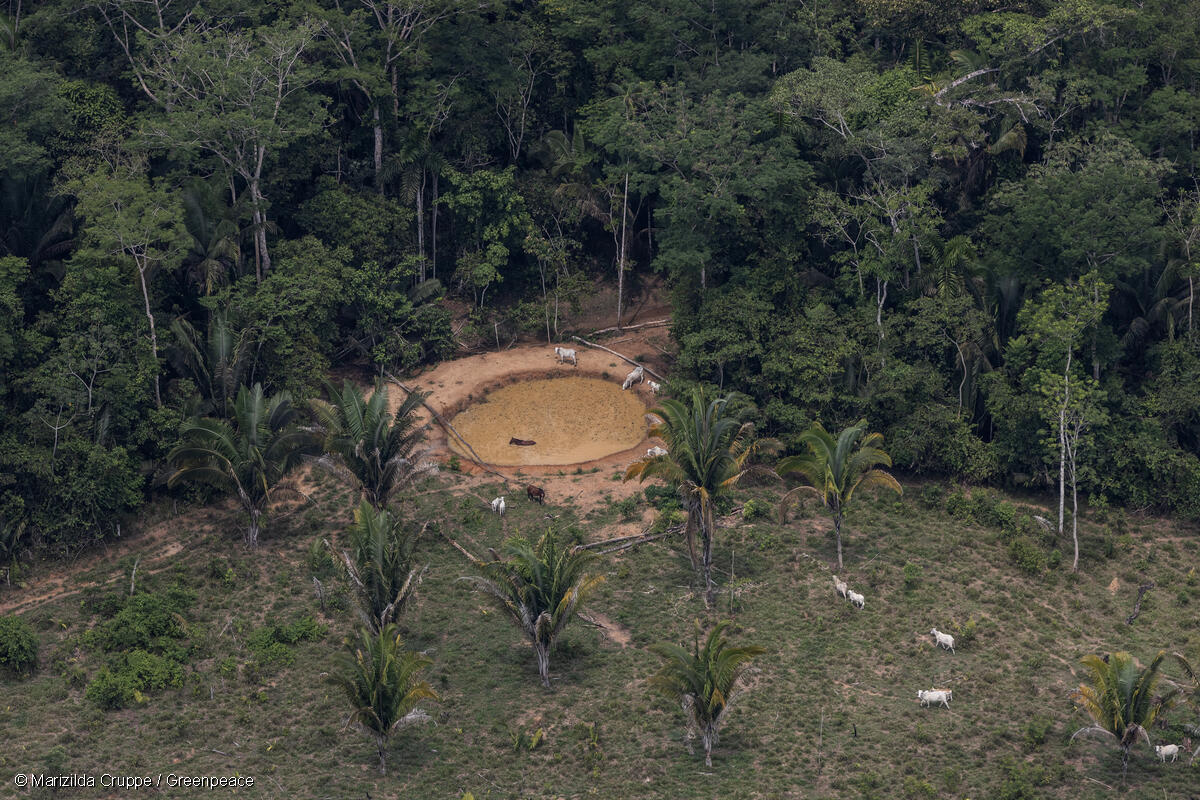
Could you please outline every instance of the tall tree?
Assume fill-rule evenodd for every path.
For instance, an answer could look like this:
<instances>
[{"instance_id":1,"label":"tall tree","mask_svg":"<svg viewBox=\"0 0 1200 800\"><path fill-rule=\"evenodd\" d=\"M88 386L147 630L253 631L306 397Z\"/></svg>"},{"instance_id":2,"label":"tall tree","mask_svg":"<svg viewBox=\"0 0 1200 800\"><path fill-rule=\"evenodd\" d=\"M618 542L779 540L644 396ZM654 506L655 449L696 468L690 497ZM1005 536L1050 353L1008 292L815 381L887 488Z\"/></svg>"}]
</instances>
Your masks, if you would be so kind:
<instances>
[{"instance_id":1,"label":"tall tree","mask_svg":"<svg viewBox=\"0 0 1200 800\"><path fill-rule=\"evenodd\" d=\"M754 645L731 646L723 634L730 623L726 621L717 623L701 647L699 621L691 653L679 645L660 643L649 647L665 661L660 668L649 680L649 685L659 693L680 703L686 719L686 740L689 753L693 753L691 740L699 735L705 751L705 766L712 768L712 749L717 745L720 730L734 701L745 688L744 681L753 658L766 652L764 648Z\"/></svg>"},{"instance_id":2,"label":"tall tree","mask_svg":"<svg viewBox=\"0 0 1200 800\"><path fill-rule=\"evenodd\" d=\"M424 700L436 701L440 699L429 683L421 678L421 673L433 662L425 656L406 650L396 625L388 625L377 632L365 628L358 631L356 638L346 640L347 652L329 679L342 689L352 708L350 718L375 739L381 774L386 774L387 745L394 734L412 725L431 721L429 715L417 705Z\"/></svg>"},{"instance_id":3,"label":"tall tree","mask_svg":"<svg viewBox=\"0 0 1200 800\"><path fill-rule=\"evenodd\" d=\"M1166 653L1161 650L1147 667L1140 668L1129 652L1117 652L1105 657L1093 654L1082 657L1081 662L1087 669L1091 680L1090 684L1081 684L1074 694L1074 698L1093 721L1092 725L1081 728L1072 735L1071 740L1081 735L1097 734L1115 739L1121 748L1123 776L1126 772L1131 749L1140 737L1149 745L1148 728L1172 706L1177 690L1172 690L1161 696L1155 696L1155 690L1161 678L1159 670Z\"/></svg>"},{"instance_id":4,"label":"tall tree","mask_svg":"<svg viewBox=\"0 0 1200 800\"><path fill-rule=\"evenodd\" d=\"M233 30L195 25L184 26L149 51L142 69L157 99L168 113L145 118L145 134L167 147L197 152L218 162L228 182L232 206L242 191L248 192L253 226L257 276L260 282L272 266L266 238L269 201L265 189L268 167L288 145L319 132L326 121L325 98L308 89L322 75L318 64L311 63L309 51L321 26L313 19L286 19L254 30Z\"/></svg>"},{"instance_id":5,"label":"tall tree","mask_svg":"<svg viewBox=\"0 0 1200 800\"><path fill-rule=\"evenodd\" d=\"M1029 376L1037 379L1038 387L1043 398L1042 413L1055 431L1054 441L1058 448L1059 478L1058 533L1064 533L1065 488L1069 481L1072 489L1074 558L1072 570L1077 571L1079 554L1077 517L1078 507L1077 496L1079 465L1079 449L1088 430L1105 421L1100 402L1103 398L1094 378L1090 381L1078 374L1078 362L1074 361L1076 349L1084 344L1086 334L1098 326L1107 307L1110 285L1102 280L1096 271L1091 271L1076 282L1048 287L1025 315L1028 335L1042 346L1042 363Z\"/></svg>"},{"instance_id":6,"label":"tall tree","mask_svg":"<svg viewBox=\"0 0 1200 800\"><path fill-rule=\"evenodd\" d=\"M503 548L507 559L501 560L493 551L493 561L485 562L473 557L473 562L480 574L463 578L482 592L520 628L535 650L539 676L544 687L550 688L549 659L556 641L589 594L604 581L604 577L588 573L594 557L588 552L560 543L551 528L535 544L517 536L508 540Z\"/></svg>"},{"instance_id":7,"label":"tall tree","mask_svg":"<svg viewBox=\"0 0 1200 800\"><path fill-rule=\"evenodd\" d=\"M315 436L296 425L299 414L287 392L281 392L269 398L264 397L261 385L256 383L252 388L242 387L235 399L231 421L210 418L194 419L182 425L180 442L167 457L174 470L168 480L169 487L182 482L201 482L235 493L248 518L245 540L249 547L257 547L260 530L264 527L269 504L276 495L284 478L316 447Z\"/></svg>"},{"instance_id":8,"label":"tall tree","mask_svg":"<svg viewBox=\"0 0 1200 800\"><path fill-rule=\"evenodd\" d=\"M891 465L891 457L882 449L883 435L879 433L867 433L866 419L845 429L835 438L817 421L801 437L802 443L808 448L808 452L781 459L775 469L780 476L798 475L805 483L786 493L780 503L781 514L786 513L787 505L798 491L811 491L816 493L833 516L837 543L838 567L842 569L842 526L845 510L860 487L880 486L902 494L902 488L893 476L878 467Z\"/></svg>"},{"instance_id":9,"label":"tall tree","mask_svg":"<svg viewBox=\"0 0 1200 800\"><path fill-rule=\"evenodd\" d=\"M85 219L83 244L76 257L115 258L132 264L138 278L147 322L154 369L155 405L162 406L159 372L159 346L153 308L158 303L151 297L151 284L156 271L178 267L187 241L182 209L177 197L160 185L154 185L147 176L143 159L125 154L114 154L80 168L77 174L64 184L64 189L77 198L76 212Z\"/></svg>"},{"instance_id":10,"label":"tall tree","mask_svg":"<svg viewBox=\"0 0 1200 800\"><path fill-rule=\"evenodd\" d=\"M693 390L690 406L674 399L665 400L649 412L659 419L650 429L650 436L660 438L666 443L667 455L642 458L630 465L623 479L660 477L677 487L688 516L685 533L689 554L694 568L698 568L705 584L707 605L711 608L715 602L716 586L712 578L713 547L716 534L715 505L719 497L729 492L753 468L749 463L756 454L773 451L778 444L773 440L754 438L754 424L740 421L726 412L730 397L726 396L708 401L702 389ZM698 531L702 546L701 561L696 562L695 537Z\"/></svg>"}]
</instances>

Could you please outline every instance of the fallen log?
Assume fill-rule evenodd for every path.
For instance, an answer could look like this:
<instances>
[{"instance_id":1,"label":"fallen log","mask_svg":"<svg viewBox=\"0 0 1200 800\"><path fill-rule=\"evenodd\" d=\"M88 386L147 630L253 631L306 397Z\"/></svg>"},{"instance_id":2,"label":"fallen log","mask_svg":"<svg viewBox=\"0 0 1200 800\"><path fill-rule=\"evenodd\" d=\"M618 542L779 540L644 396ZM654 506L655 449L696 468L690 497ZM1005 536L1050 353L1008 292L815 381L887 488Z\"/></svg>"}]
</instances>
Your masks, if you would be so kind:
<instances>
[{"instance_id":1,"label":"fallen log","mask_svg":"<svg viewBox=\"0 0 1200 800\"><path fill-rule=\"evenodd\" d=\"M1139 587L1137 598L1133 612L1125 621L1127 625L1132 625L1135 620L1139 615L1141 610L1141 605L1144 594L1151 589L1156 587L1154 583L1150 582Z\"/></svg>"},{"instance_id":2,"label":"fallen log","mask_svg":"<svg viewBox=\"0 0 1200 800\"><path fill-rule=\"evenodd\" d=\"M656 378L659 382L666 381L665 377L655 372L646 366L615 351L603 346L594 343L577 336L572 336L571 338L585 345L601 350L617 357L637 367L641 367L646 373Z\"/></svg>"},{"instance_id":3,"label":"fallen log","mask_svg":"<svg viewBox=\"0 0 1200 800\"><path fill-rule=\"evenodd\" d=\"M623 543L607 549L598 551L596 555L603 555L617 551L627 549L635 546L662 538L673 532L669 530L660 533L642 537L634 540Z\"/></svg>"},{"instance_id":4,"label":"fallen log","mask_svg":"<svg viewBox=\"0 0 1200 800\"><path fill-rule=\"evenodd\" d=\"M594 336L615 331L630 331L644 328L664 326L671 323L670 317L662 320L651 321L634 325L626 326L613 326L592 332L590 335Z\"/></svg>"}]
</instances>

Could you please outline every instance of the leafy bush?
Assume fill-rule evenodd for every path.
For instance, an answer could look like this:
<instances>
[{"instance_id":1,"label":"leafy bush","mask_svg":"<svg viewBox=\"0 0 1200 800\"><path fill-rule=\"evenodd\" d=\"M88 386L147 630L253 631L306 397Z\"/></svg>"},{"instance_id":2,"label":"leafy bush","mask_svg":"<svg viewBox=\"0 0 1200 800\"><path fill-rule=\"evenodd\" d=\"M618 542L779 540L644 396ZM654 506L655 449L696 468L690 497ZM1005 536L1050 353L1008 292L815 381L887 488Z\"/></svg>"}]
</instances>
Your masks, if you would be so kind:
<instances>
[{"instance_id":1,"label":"leafy bush","mask_svg":"<svg viewBox=\"0 0 1200 800\"><path fill-rule=\"evenodd\" d=\"M1047 557L1041 548L1027 536L1022 535L1013 539L1009 546L1009 555L1012 561L1023 570L1031 574L1038 574L1046 568L1047 562Z\"/></svg>"},{"instance_id":2,"label":"leafy bush","mask_svg":"<svg viewBox=\"0 0 1200 800\"><path fill-rule=\"evenodd\" d=\"M918 502L925 509L930 510L942 508L946 498L946 492L944 487L937 483L929 483L922 488L918 496Z\"/></svg>"},{"instance_id":3,"label":"leafy bush","mask_svg":"<svg viewBox=\"0 0 1200 800\"><path fill-rule=\"evenodd\" d=\"M644 488L644 495L647 502L661 511L678 508L682 507L678 498L678 494L674 489L665 486L651 485Z\"/></svg>"},{"instance_id":4,"label":"leafy bush","mask_svg":"<svg viewBox=\"0 0 1200 800\"><path fill-rule=\"evenodd\" d=\"M27 676L37 668L38 641L32 627L24 620L15 616L0 617L0 669L17 676Z\"/></svg>"},{"instance_id":5,"label":"leafy bush","mask_svg":"<svg viewBox=\"0 0 1200 800\"><path fill-rule=\"evenodd\" d=\"M139 649L168 655L177 661L183 661L187 654L180 642L186 635L186 623L182 615L195 601L195 594L180 587L174 587L163 593L137 594L126 599L112 618L89 631L85 638L86 645L108 651L127 651Z\"/></svg>"},{"instance_id":6,"label":"leafy bush","mask_svg":"<svg viewBox=\"0 0 1200 800\"><path fill-rule=\"evenodd\" d=\"M324 636L326 629L309 615L287 625L271 624L254 631L247 639L247 646L254 656L249 670L255 674L276 670L293 665L296 659L290 647L302 641L315 641Z\"/></svg>"},{"instance_id":7,"label":"leafy bush","mask_svg":"<svg viewBox=\"0 0 1200 800\"><path fill-rule=\"evenodd\" d=\"M1024 733L1024 739L1026 747L1030 750L1036 749L1045 743L1048 733L1052 730L1054 723L1051 718L1042 716L1036 716L1027 723Z\"/></svg>"},{"instance_id":8,"label":"leafy bush","mask_svg":"<svg viewBox=\"0 0 1200 800\"><path fill-rule=\"evenodd\" d=\"M629 497L613 503L613 507L623 521L629 521L635 518L637 511L637 497Z\"/></svg>"},{"instance_id":9,"label":"leafy bush","mask_svg":"<svg viewBox=\"0 0 1200 800\"><path fill-rule=\"evenodd\" d=\"M909 562L905 564L903 568L904 585L905 591L913 591L920 583L922 571L918 565Z\"/></svg>"},{"instance_id":10,"label":"leafy bush","mask_svg":"<svg viewBox=\"0 0 1200 800\"><path fill-rule=\"evenodd\" d=\"M970 646L975 640L977 636L977 621L972 617L965 623L960 624L956 622L952 622L950 628L956 640L956 647L961 648L965 646Z\"/></svg>"},{"instance_id":11,"label":"leafy bush","mask_svg":"<svg viewBox=\"0 0 1200 800\"><path fill-rule=\"evenodd\" d=\"M147 702L146 693L182 685L183 673L181 665L174 660L139 649L117 655L86 688L85 697L103 709L113 710Z\"/></svg>"},{"instance_id":12,"label":"leafy bush","mask_svg":"<svg viewBox=\"0 0 1200 800\"><path fill-rule=\"evenodd\" d=\"M743 519L749 521L768 516L771 512L771 505L765 501L754 499L750 499L744 505L742 511Z\"/></svg>"},{"instance_id":13,"label":"leafy bush","mask_svg":"<svg viewBox=\"0 0 1200 800\"><path fill-rule=\"evenodd\" d=\"M969 496L960 488L956 488L953 492L946 496L945 503L945 508L948 513L955 517L960 519L969 520L974 518L974 505L973 498Z\"/></svg>"}]
</instances>

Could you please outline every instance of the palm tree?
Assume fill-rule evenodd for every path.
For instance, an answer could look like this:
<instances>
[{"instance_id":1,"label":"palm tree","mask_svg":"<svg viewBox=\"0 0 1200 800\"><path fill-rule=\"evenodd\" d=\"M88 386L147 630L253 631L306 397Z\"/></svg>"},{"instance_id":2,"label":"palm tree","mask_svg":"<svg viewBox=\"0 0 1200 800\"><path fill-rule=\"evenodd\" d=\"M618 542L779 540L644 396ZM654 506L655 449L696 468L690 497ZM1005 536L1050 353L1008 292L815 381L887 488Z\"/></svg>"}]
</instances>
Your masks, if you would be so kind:
<instances>
[{"instance_id":1,"label":"palm tree","mask_svg":"<svg viewBox=\"0 0 1200 800\"><path fill-rule=\"evenodd\" d=\"M182 197L185 224L191 243L182 263L187 281L201 290L203 295L211 295L221 286L229 282L231 274L235 277L239 274L242 257L239 241L242 234L237 223L237 209L230 209L222 201L218 192L204 182L196 182L184 190Z\"/></svg>"},{"instance_id":2,"label":"palm tree","mask_svg":"<svg viewBox=\"0 0 1200 800\"><path fill-rule=\"evenodd\" d=\"M226 418L229 413L229 405L249 366L248 356L252 342L248 329L237 329L229 320L227 310L214 310L210 317L207 335L203 338L193 325L181 317L172 322L171 329L178 344L171 352L171 359L180 373L190 374L214 412Z\"/></svg>"},{"instance_id":3,"label":"palm tree","mask_svg":"<svg viewBox=\"0 0 1200 800\"><path fill-rule=\"evenodd\" d=\"M649 412L662 420L651 427L649 435L661 438L666 443L667 455L643 458L629 465L624 480L658 476L678 486L683 504L688 513L685 535L692 566L696 569L695 536L699 531L702 547L702 559L699 566L706 586L706 600L709 607L714 604L716 589L711 573L716 524L713 512L717 499L731 490L750 469L746 464L754 454L775 449L775 440L755 440L752 423L740 423L735 417L725 414L729 396L707 402L702 389L695 389L690 407L675 399L667 399Z\"/></svg>"},{"instance_id":4,"label":"palm tree","mask_svg":"<svg viewBox=\"0 0 1200 800\"><path fill-rule=\"evenodd\" d=\"M1110 736L1118 742L1122 750L1123 778L1126 772L1131 748L1140 736L1149 744L1149 737L1146 731L1158 718L1172 707L1177 691L1173 690L1162 697L1155 697L1155 689L1161 677L1159 670L1166 653L1160 650L1149 666L1140 669L1131 655L1126 652L1118 652L1106 657L1092 654L1080 659L1091 675L1091 684L1081 684L1074 694L1075 699L1093 720L1093 724L1079 729L1071 737L1072 742L1077 736L1095 734Z\"/></svg>"},{"instance_id":5,"label":"palm tree","mask_svg":"<svg viewBox=\"0 0 1200 800\"><path fill-rule=\"evenodd\" d=\"M1200 673L1182 653L1173 653L1174 657L1181 669L1185 682L1181 692L1182 696L1196 711L1200 713ZM1196 724L1184 725L1185 730L1192 736L1200 738L1200 721ZM1200 755L1200 747L1197 747L1191 756L1192 762Z\"/></svg>"},{"instance_id":6,"label":"palm tree","mask_svg":"<svg viewBox=\"0 0 1200 800\"><path fill-rule=\"evenodd\" d=\"M343 655L338 668L331 674L331 681L342 688L352 708L351 719L376 740L381 774L386 772L386 750L389 739L396 732L412 725L430 720L429 715L416 705L421 701L440 699L428 682L420 679L421 672L433 662L423 655L405 650L396 626L389 624L377 632L361 629L356 641L347 638L346 642L348 653Z\"/></svg>"},{"instance_id":7,"label":"palm tree","mask_svg":"<svg viewBox=\"0 0 1200 800\"><path fill-rule=\"evenodd\" d=\"M419 392L410 393L394 414L388 411L388 388L381 380L368 399L358 387L346 382L339 394L332 386L326 387L331 401L316 399L310 401L310 405L324 433L324 447L326 454L321 463L352 478L360 484L367 500L377 509L385 508L394 493L436 468L436 463L422 459L428 451L420 449L427 427L420 424L415 412L426 395Z\"/></svg>"},{"instance_id":8,"label":"palm tree","mask_svg":"<svg viewBox=\"0 0 1200 800\"><path fill-rule=\"evenodd\" d=\"M0 516L0 570L3 570L6 585L11 585L12 574L18 564L18 552L26 526L25 520L10 520Z\"/></svg>"},{"instance_id":9,"label":"palm tree","mask_svg":"<svg viewBox=\"0 0 1200 800\"><path fill-rule=\"evenodd\" d=\"M549 688L549 656L556 640L573 617L588 594L604 581L604 576L590 575L586 571L594 557L591 553L559 544L551 528L533 545L522 537L509 538L504 548L507 559L503 560L492 550L493 561L485 562L471 557L481 575L462 578L491 598L495 605L506 613L533 645L536 654L538 670L543 686Z\"/></svg>"},{"instance_id":10,"label":"palm tree","mask_svg":"<svg viewBox=\"0 0 1200 800\"><path fill-rule=\"evenodd\" d=\"M364 499L354 513L355 524L349 530L350 549L342 554L346 574L353 588L363 622L374 633L395 622L415 590L420 574L414 563L416 545L425 527L415 532L386 509L376 510Z\"/></svg>"},{"instance_id":11,"label":"palm tree","mask_svg":"<svg viewBox=\"0 0 1200 800\"><path fill-rule=\"evenodd\" d=\"M852 499L856 490L874 485L881 486L902 494L902 487L891 474L877 467L891 465L890 456L880 448L884 437L879 433L866 433L866 419L842 431L836 439L817 421L800 436L810 452L780 459L775 470L780 476L797 475L806 483L786 493L780 503L780 515L785 517L788 504L796 493L803 490L815 492L833 515L837 544L838 568L843 568L842 547L842 525L845 509Z\"/></svg>"},{"instance_id":12,"label":"palm tree","mask_svg":"<svg viewBox=\"0 0 1200 800\"><path fill-rule=\"evenodd\" d=\"M261 383L250 389L242 386L235 400L232 421L211 418L193 419L182 426L181 441L167 456L175 471L168 480L168 487L183 481L207 483L223 490L235 492L249 519L245 537L249 547L257 547L259 533L264 524L267 508L282 481L301 461L302 457L314 451L316 442L313 436L296 425L298 413L288 392L282 392L264 399Z\"/></svg>"},{"instance_id":13,"label":"palm tree","mask_svg":"<svg viewBox=\"0 0 1200 800\"><path fill-rule=\"evenodd\" d=\"M699 735L705 750L706 767L712 767L712 749L717 744L720 730L726 720L728 709L744 688L743 681L753 657L767 652L764 648L752 645L729 646L723 634L730 622L724 621L717 624L707 638L702 648L699 643L700 627L698 622L693 649L690 653L681 646L663 643L651 645L650 649L664 659L663 666L649 679L649 685L660 693L681 703L686 719L685 739L690 753L695 754L690 741Z\"/></svg>"}]
</instances>

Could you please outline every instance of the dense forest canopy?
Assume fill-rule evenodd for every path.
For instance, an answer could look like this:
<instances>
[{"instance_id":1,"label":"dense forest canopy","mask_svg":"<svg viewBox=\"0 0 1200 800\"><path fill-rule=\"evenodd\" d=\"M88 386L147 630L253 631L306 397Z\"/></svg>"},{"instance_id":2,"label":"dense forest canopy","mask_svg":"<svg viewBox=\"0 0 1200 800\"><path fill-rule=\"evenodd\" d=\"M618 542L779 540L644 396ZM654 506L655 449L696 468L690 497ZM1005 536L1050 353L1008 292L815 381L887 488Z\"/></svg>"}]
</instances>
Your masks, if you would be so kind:
<instances>
[{"instance_id":1,"label":"dense forest canopy","mask_svg":"<svg viewBox=\"0 0 1200 800\"><path fill-rule=\"evenodd\" d=\"M461 338L498 329L557 339L558 315L600 279L617 288L613 324L648 277L662 275L670 292L678 353L672 389L697 381L740 393L765 432L792 446L814 419L833 429L863 418L884 434L897 468L1007 485L1051 486L1065 467L1085 498L1200 518L1200 350L1195 292L1200 272L1200 2L837 0L587 0L315 0L253 4L176 0L8 1L0 31L0 517L22 522L33 543L66 550L116 533L122 517L167 489L163 463L186 419L229 416L241 386L312 396L336 364L401 371L454 354L450 304L470 310Z\"/></svg>"}]
</instances>

